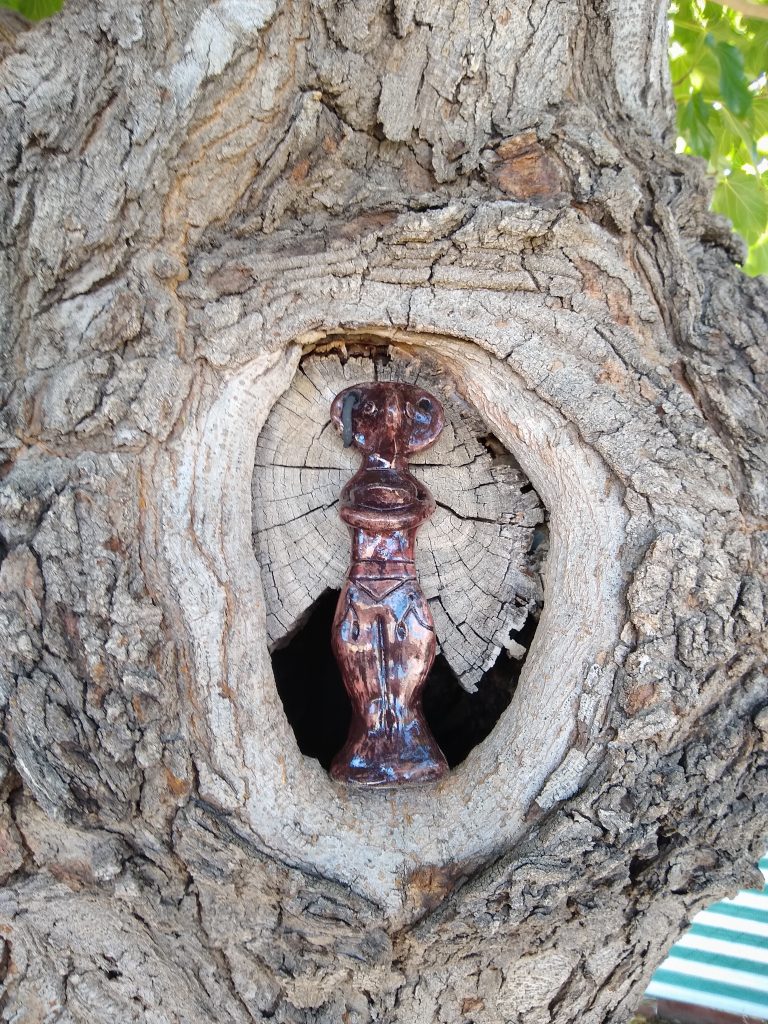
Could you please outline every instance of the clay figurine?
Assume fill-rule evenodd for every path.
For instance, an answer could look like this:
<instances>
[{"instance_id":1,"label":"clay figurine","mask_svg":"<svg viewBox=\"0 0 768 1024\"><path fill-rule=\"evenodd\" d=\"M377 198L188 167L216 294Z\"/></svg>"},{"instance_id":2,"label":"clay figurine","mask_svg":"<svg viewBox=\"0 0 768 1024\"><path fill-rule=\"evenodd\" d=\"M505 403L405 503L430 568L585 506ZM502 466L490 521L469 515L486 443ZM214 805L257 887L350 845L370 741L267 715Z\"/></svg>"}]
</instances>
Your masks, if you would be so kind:
<instances>
[{"instance_id":1,"label":"clay figurine","mask_svg":"<svg viewBox=\"0 0 768 1024\"><path fill-rule=\"evenodd\" d=\"M362 466L341 491L340 516L352 528L351 566L341 592L333 624L332 644L353 709L348 739L330 767L331 777L338 781L381 787L437 780L448 772L447 763L424 719L421 706L421 692L434 659L436 644L433 620L415 571L416 530L434 511L435 503L430 491L409 472L408 457L431 446L444 428L443 408L434 396L416 386L390 382L357 384L337 394L330 412L347 448L352 444L364 454Z\"/></svg>"}]
</instances>

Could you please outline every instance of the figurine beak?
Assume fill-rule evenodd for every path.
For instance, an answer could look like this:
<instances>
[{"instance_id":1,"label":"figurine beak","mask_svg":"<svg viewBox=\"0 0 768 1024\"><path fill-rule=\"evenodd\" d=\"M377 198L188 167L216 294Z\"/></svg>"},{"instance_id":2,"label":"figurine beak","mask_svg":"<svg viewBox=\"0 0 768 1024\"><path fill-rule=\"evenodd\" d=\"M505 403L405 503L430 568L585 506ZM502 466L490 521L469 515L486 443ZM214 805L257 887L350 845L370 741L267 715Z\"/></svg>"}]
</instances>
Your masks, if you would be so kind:
<instances>
[{"instance_id":1,"label":"figurine beak","mask_svg":"<svg viewBox=\"0 0 768 1024\"><path fill-rule=\"evenodd\" d=\"M343 444L346 449L351 446L353 437L352 416L352 412L359 402L360 396L358 391L350 391L344 398L341 413Z\"/></svg>"}]
</instances>

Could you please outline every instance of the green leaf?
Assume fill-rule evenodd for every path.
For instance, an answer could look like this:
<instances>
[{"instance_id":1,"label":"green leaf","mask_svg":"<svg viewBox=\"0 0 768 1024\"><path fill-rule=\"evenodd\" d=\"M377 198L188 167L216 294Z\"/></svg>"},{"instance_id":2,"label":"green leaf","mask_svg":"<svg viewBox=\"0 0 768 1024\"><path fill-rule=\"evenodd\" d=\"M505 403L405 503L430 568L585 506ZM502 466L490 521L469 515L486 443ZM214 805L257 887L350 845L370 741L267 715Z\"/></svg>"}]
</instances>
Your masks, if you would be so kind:
<instances>
[{"instance_id":1,"label":"green leaf","mask_svg":"<svg viewBox=\"0 0 768 1024\"><path fill-rule=\"evenodd\" d=\"M695 92L686 104L680 108L678 121L680 133L686 140L692 152L709 159L715 139L708 125L711 112L711 108L703 99L700 92Z\"/></svg>"},{"instance_id":2,"label":"green leaf","mask_svg":"<svg viewBox=\"0 0 768 1024\"><path fill-rule=\"evenodd\" d=\"M751 276L765 275L768 276L768 233L765 233L749 250L749 256L742 269Z\"/></svg>"},{"instance_id":3,"label":"green leaf","mask_svg":"<svg viewBox=\"0 0 768 1024\"><path fill-rule=\"evenodd\" d=\"M712 27L721 22L729 23L732 19L732 12L715 3L707 2L701 5L703 17L706 20L708 27Z\"/></svg>"},{"instance_id":4,"label":"green leaf","mask_svg":"<svg viewBox=\"0 0 768 1024\"><path fill-rule=\"evenodd\" d=\"M754 121L755 137L759 138L768 132L768 95L757 95L753 103Z\"/></svg>"},{"instance_id":5,"label":"green leaf","mask_svg":"<svg viewBox=\"0 0 768 1024\"><path fill-rule=\"evenodd\" d=\"M674 23L671 38L678 42L688 53L691 53L703 39L704 34L704 30L697 26L686 25Z\"/></svg>"},{"instance_id":6,"label":"green leaf","mask_svg":"<svg viewBox=\"0 0 768 1024\"><path fill-rule=\"evenodd\" d=\"M744 72L744 61L741 53L738 48L730 43L721 41L716 42L710 34L707 38L707 44L716 55L720 68L719 85L723 103L736 117L744 117L749 113L752 103L752 96L748 87L748 82Z\"/></svg>"},{"instance_id":7,"label":"green leaf","mask_svg":"<svg viewBox=\"0 0 768 1024\"><path fill-rule=\"evenodd\" d=\"M749 31L743 42L739 47L743 54L745 62L745 71L749 78L757 78L766 68L768 49L768 21L761 21L753 20L748 23Z\"/></svg>"},{"instance_id":8,"label":"green leaf","mask_svg":"<svg viewBox=\"0 0 768 1024\"><path fill-rule=\"evenodd\" d=\"M746 168L760 171L768 154L768 87L765 76L768 65L768 21L747 17L712 0L672 0L670 7L670 70L678 113L678 131L686 143L684 151L704 156L718 181L712 204L714 209L726 215L751 247L744 269L749 274L768 273L768 173L747 173Z\"/></svg>"},{"instance_id":9,"label":"green leaf","mask_svg":"<svg viewBox=\"0 0 768 1024\"><path fill-rule=\"evenodd\" d=\"M740 170L734 170L720 181L713 196L712 207L715 211L723 214L731 220L735 229L750 245L755 243L765 231L768 220L768 189L757 175L748 174Z\"/></svg>"},{"instance_id":10,"label":"green leaf","mask_svg":"<svg viewBox=\"0 0 768 1024\"><path fill-rule=\"evenodd\" d=\"M709 102L721 99L720 84L720 65L716 56L702 39L701 44L695 52L690 63L690 73L689 80L694 91L701 91L704 98Z\"/></svg>"},{"instance_id":11,"label":"green leaf","mask_svg":"<svg viewBox=\"0 0 768 1024\"><path fill-rule=\"evenodd\" d=\"M712 160L716 170L722 170L725 166L740 169L745 162L756 166L759 159L756 148L756 142L753 119L737 119L725 106L713 112L713 120L709 123L715 138L715 150L720 159Z\"/></svg>"},{"instance_id":12,"label":"green leaf","mask_svg":"<svg viewBox=\"0 0 768 1024\"><path fill-rule=\"evenodd\" d=\"M18 11L22 15L31 20L39 20L47 17L59 11L63 5L63 0L0 0L0 6L11 8Z\"/></svg>"},{"instance_id":13,"label":"green leaf","mask_svg":"<svg viewBox=\"0 0 768 1024\"><path fill-rule=\"evenodd\" d=\"M710 127L715 140L710 158L711 169L716 173L721 173L731 170L735 167L740 169L742 164L749 161L749 155L743 151L741 136L734 128L735 122L733 118L725 108L713 112Z\"/></svg>"}]
</instances>

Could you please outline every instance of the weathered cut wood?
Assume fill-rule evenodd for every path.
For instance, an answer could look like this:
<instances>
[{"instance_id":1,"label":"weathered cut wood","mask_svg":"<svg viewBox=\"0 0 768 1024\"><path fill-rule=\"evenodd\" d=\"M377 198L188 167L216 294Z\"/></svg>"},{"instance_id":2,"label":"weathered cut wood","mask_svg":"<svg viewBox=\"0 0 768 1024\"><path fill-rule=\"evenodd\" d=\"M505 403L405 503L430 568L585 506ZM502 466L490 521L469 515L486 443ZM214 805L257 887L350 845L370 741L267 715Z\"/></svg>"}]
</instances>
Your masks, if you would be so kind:
<instances>
[{"instance_id":1,"label":"weathered cut wood","mask_svg":"<svg viewBox=\"0 0 768 1024\"><path fill-rule=\"evenodd\" d=\"M267 613L267 635L271 647L292 633L325 589L340 589L349 565L350 532L339 518L337 505L341 489L358 467L355 451L345 450L328 414L334 396L349 384L377 379L415 382L439 395L446 412L446 427L433 449L412 458L417 473L435 496L438 509L420 529L416 564L423 591L430 601L440 650L464 687L471 692L502 651L521 659L527 650L509 634L521 630L541 599L540 568L546 545L533 549L533 527L544 520L541 504L521 470L500 450L495 460L481 439L489 430L436 366L397 356L392 360L351 357L342 362L336 354L309 357L301 364L288 391L275 405L258 439L253 484L255 545L262 573Z\"/></svg>"},{"instance_id":2,"label":"weathered cut wood","mask_svg":"<svg viewBox=\"0 0 768 1024\"><path fill-rule=\"evenodd\" d=\"M703 167L675 154L663 4L644 0L382 2L68 0L61 14L4 42L0 57L0 453L0 691L4 741L0 749L3 1016L10 1021L334 1024L619 1024L629 1017L654 966L700 904L745 884L768 829L765 762L767 557L766 288L738 271L739 247L709 206ZM325 358L343 340L392 347L415 364L432 363L513 457L549 515L541 617L512 702L489 737L437 786L390 794L350 793L299 751L272 678L263 577L253 549L254 470L265 425L302 385L302 360Z\"/></svg>"}]
</instances>

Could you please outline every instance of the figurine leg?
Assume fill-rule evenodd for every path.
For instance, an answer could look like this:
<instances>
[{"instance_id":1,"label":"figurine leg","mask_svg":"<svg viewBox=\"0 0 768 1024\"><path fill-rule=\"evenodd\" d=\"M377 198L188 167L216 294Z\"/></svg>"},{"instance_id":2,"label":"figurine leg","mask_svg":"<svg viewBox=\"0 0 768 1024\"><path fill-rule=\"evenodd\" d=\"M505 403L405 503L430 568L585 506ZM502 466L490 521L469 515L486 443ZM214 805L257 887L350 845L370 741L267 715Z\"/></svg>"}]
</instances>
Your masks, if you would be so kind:
<instances>
[{"instance_id":1,"label":"figurine leg","mask_svg":"<svg viewBox=\"0 0 768 1024\"><path fill-rule=\"evenodd\" d=\"M334 649L353 708L353 716L347 741L331 765L331 775L335 780L373 786L393 786L403 782L435 781L447 774L448 766L423 716L420 694L434 658L435 639L428 607L415 581L408 580L398 590L376 600L366 589L349 581L341 593L333 630Z\"/></svg>"}]
</instances>

